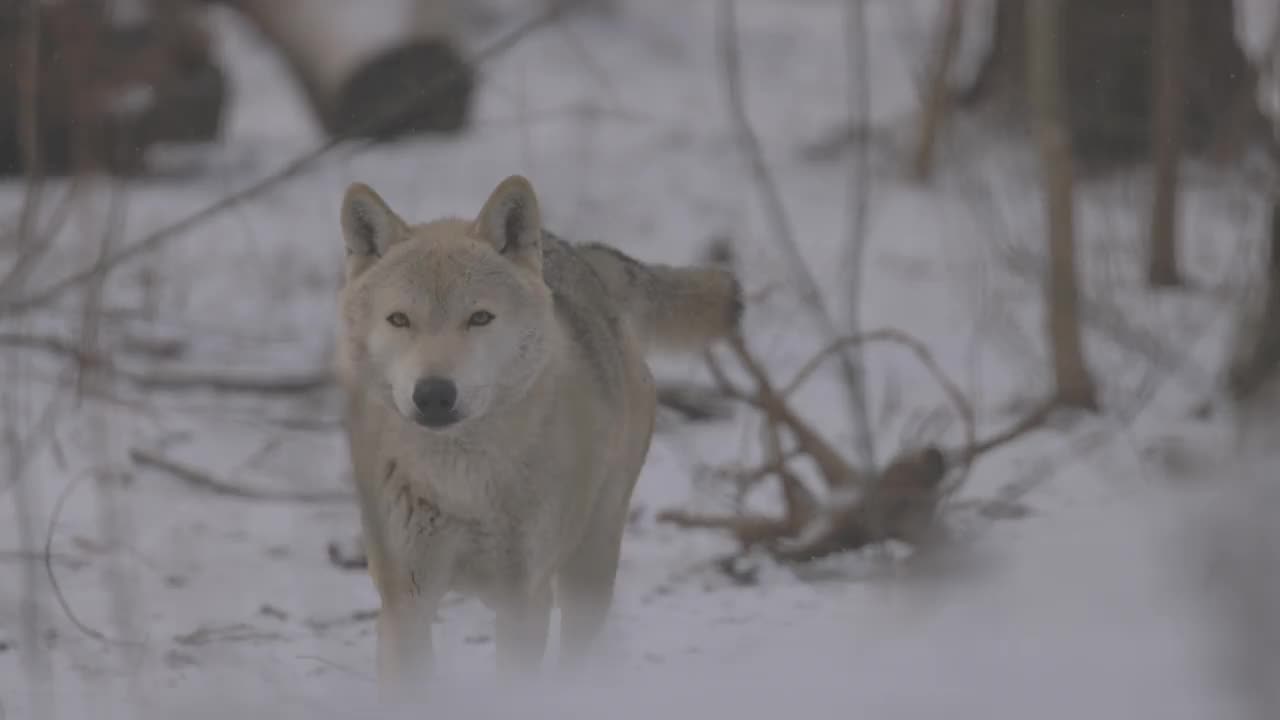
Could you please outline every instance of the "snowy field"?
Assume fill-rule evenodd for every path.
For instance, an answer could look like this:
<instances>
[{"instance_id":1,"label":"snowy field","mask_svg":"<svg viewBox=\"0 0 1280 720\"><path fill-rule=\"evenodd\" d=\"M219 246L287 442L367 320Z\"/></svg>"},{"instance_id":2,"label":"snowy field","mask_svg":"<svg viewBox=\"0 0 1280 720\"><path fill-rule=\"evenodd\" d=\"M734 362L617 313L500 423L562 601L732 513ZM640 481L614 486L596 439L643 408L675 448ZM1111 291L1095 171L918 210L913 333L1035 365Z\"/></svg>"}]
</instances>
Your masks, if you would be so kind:
<instances>
[{"instance_id":1,"label":"snowy field","mask_svg":"<svg viewBox=\"0 0 1280 720\"><path fill-rule=\"evenodd\" d=\"M373 692L375 590L364 572L336 568L328 546L350 547L359 525L346 482L337 393L225 393L187 382L200 375L304 383L328 373L342 248L336 212L345 185L362 179L412 220L473 213L501 177L521 172L534 181L548 228L575 239L602 240L647 261L696 262L712 237L732 238L748 293L787 285L791 278L732 130L716 51L714 3L628 1L616 15L587 13L542 29L484 68L473 124L462 137L338 151L313 171L249 201L115 270L106 286L97 343L138 378L114 378L74 405L66 357L5 349L3 394L37 449L20 475L31 501L35 558L23 556L11 476L0 482L0 720L29 718L47 700L52 718L368 718ZM1089 357L1110 413L1054 424L980 460L944 515L956 539L928 563L867 551L792 570L753 556L754 582L734 582L716 563L736 548L726 537L663 526L654 517L668 507L726 510L725 492L703 480L705 467L757 460L757 419L740 407L729 421L692 425L664 415L639 485L602 659L587 675L495 690L490 613L468 600L448 605L437 628L443 678L420 718L1014 718L1207 720L1250 716L1240 672L1243 613L1222 600L1247 571L1211 559L1212 536L1248 513L1221 499L1241 470L1229 411L1214 395L1240 292L1252 278L1265 212L1252 181L1191 168L1183 253L1194 289L1156 297L1142 283L1145 189L1142 172L1109 179L1082 192L1080 222ZM1043 252L1036 165L1025 145L970 116L947 126L937 180L927 188L904 181L920 74L938 1L868 2L871 84L868 204L862 278L848 273L852 149L822 142L848 123L849 103L843 3L827 0L739 2L747 102L803 252L840 323L849 324L849 289L859 282L859 324L900 329L922 339L974 403L982 436L1004 428L1050 388L1036 269ZM236 96L225 143L200 158L172 158L170 175L125 184L124 243L269 173L321 140L279 58L231 14L216 16ZM946 400L908 353L879 348L868 351L868 400L882 462L902 444L906 429ZM746 331L772 371L787 377L823 344L796 295L780 288L748 307ZM29 288L93 262L103 230L106 189L96 188L97 211L79 211ZM796 405L852 457L846 397L833 370L805 385ZM0 330L78 338L85 309L75 295ZM479 49L531 8L510 0L498 19L469 15L466 42ZM161 458L264 496L255 500L221 494L146 460ZM661 379L709 382L700 360L662 357L653 364ZM0 219L18 211L23 188L0 185ZM85 632L58 604L42 554L47 541L58 589ZM37 599L38 629L24 627L27 592ZM59 396L56 418L41 426L40 413ZM941 439L960 443L956 422Z\"/></svg>"}]
</instances>

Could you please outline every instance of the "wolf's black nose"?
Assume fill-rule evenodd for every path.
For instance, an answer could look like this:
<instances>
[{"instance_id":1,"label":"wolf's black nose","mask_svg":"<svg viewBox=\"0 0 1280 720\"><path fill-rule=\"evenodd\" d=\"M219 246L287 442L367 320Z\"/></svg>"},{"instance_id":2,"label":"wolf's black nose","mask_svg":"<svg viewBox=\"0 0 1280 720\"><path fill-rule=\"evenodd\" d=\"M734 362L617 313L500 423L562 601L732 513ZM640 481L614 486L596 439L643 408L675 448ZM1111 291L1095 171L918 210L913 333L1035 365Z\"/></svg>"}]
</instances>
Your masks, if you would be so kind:
<instances>
[{"instance_id":1,"label":"wolf's black nose","mask_svg":"<svg viewBox=\"0 0 1280 720\"><path fill-rule=\"evenodd\" d=\"M420 422L429 427L441 427L455 422L458 418L455 408L457 397L457 386L453 381L443 378L433 377L418 381L415 385L413 395L413 402L418 412Z\"/></svg>"}]
</instances>

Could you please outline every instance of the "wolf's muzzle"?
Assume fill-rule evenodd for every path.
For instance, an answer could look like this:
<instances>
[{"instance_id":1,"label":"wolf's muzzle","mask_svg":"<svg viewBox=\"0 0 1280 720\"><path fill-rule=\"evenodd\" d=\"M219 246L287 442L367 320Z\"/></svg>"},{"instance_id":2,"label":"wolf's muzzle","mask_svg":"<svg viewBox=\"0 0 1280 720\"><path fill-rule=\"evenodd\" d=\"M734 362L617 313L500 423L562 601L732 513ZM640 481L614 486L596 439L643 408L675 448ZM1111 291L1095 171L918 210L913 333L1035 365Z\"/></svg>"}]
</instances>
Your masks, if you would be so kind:
<instances>
[{"instance_id":1,"label":"wolf's muzzle","mask_svg":"<svg viewBox=\"0 0 1280 720\"><path fill-rule=\"evenodd\" d=\"M458 392L456 384L452 381L444 378L433 377L420 380L415 384L412 398L416 412L416 422L429 428L441 428L457 422L460 418L456 405Z\"/></svg>"}]
</instances>

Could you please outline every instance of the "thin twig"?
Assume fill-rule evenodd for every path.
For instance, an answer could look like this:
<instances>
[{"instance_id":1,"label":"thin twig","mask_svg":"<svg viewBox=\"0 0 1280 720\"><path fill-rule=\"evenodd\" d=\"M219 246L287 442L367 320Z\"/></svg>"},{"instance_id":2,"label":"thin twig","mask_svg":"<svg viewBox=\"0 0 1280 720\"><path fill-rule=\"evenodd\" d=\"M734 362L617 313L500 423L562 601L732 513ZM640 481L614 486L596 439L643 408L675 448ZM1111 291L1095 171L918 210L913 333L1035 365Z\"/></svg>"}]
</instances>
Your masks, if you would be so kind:
<instances>
[{"instance_id":1,"label":"thin twig","mask_svg":"<svg viewBox=\"0 0 1280 720\"><path fill-rule=\"evenodd\" d=\"M191 391L205 391L230 394L285 395L307 394L331 387L336 379L328 369L295 375L265 376L234 376L201 371L175 372L136 371L110 364L109 359L58 336L16 333L0 333L0 347L6 347L44 352L68 357L82 365L104 371L143 390L176 392Z\"/></svg>"},{"instance_id":2,"label":"thin twig","mask_svg":"<svg viewBox=\"0 0 1280 720\"><path fill-rule=\"evenodd\" d=\"M814 277L799 249L786 208L775 180L764 157L763 148L748 116L743 86L736 14L736 0L720 0L717 40L722 61L730 114L740 146L750 165L754 181L762 200L765 217L770 226L769 233L782 250L799 290L801 300L814 317L825 340L835 340L839 333ZM856 433L861 418L856 402L859 385L857 368L849 357L842 353L840 357L840 369L851 399L855 401L851 406Z\"/></svg>"},{"instance_id":3,"label":"thin twig","mask_svg":"<svg viewBox=\"0 0 1280 720\"><path fill-rule=\"evenodd\" d=\"M22 248L18 256L0 281L0 298L6 297L28 278L36 265L46 256L53 246L71 215L71 211L80 195L80 186L84 182L82 176L76 176L70 181L70 185L57 202L52 211L45 227L37 232L34 227L35 220L34 215L27 221L29 205L25 205L18 227L15 231L15 238L22 238L23 233L36 233L33 238L20 239L18 245Z\"/></svg>"},{"instance_id":4,"label":"thin twig","mask_svg":"<svg viewBox=\"0 0 1280 720\"><path fill-rule=\"evenodd\" d=\"M749 401L764 412L767 417L786 426L791 432L796 442L814 460L827 482L837 486L863 482L867 479L851 465L807 422L797 414L777 391L764 368L753 355L740 335L734 335L728 341L729 346L756 386L756 391ZM723 378L723 371L718 375Z\"/></svg>"},{"instance_id":5,"label":"thin twig","mask_svg":"<svg viewBox=\"0 0 1280 720\"><path fill-rule=\"evenodd\" d=\"M928 77L921 112L919 135L911 168L911 177L917 182L926 182L932 174L938 135L944 122L950 99L948 82L950 69L960 41L964 9L961 0L947 0L941 31Z\"/></svg>"},{"instance_id":6,"label":"thin twig","mask_svg":"<svg viewBox=\"0 0 1280 720\"><path fill-rule=\"evenodd\" d=\"M729 531L742 546L749 547L755 545L775 542L781 538L793 536L799 529L794 528L788 518L778 518L760 515L705 515L677 509L669 509L658 514L655 521L684 529L699 529L722 530Z\"/></svg>"},{"instance_id":7,"label":"thin twig","mask_svg":"<svg viewBox=\"0 0 1280 720\"><path fill-rule=\"evenodd\" d=\"M72 289L81 286L100 272L105 273L137 257L155 250L195 227L308 171L344 143L401 116L418 101L418 97L411 96L358 124L347 133L335 135L313 149L302 154L267 176L223 197L206 207L154 231L105 258L98 266L77 272L23 297L0 298L0 314L21 314L46 305ZM463 67L473 69L511 49L534 31L559 17L565 8L582 0L573 0L555 6L518 26L472 56ZM421 93L430 94L455 81L462 68L434 76Z\"/></svg>"},{"instance_id":8,"label":"thin twig","mask_svg":"<svg viewBox=\"0 0 1280 720\"><path fill-rule=\"evenodd\" d=\"M72 609L63 592L53 567L52 556L52 546L58 521L67 501L73 493L88 476L81 475L68 482L55 504L47 529L43 554L46 573L56 600L68 620L83 634L105 644L121 646L145 646L145 641L124 640L111 638L82 621Z\"/></svg>"},{"instance_id":9,"label":"thin twig","mask_svg":"<svg viewBox=\"0 0 1280 720\"><path fill-rule=\"evenodd\" d=\"M308 660L328 667L360 680L370 683L376 683L376 679L369 675L358 671L329 659L318 656L310 655L298 655L297 660Z\"/></svg>"},{"instance_id":10,"label":"thin twig","mask_svg":"<svg viewBox=\"0 0 1280 720\"><path fill-rule=\"evenodd\" d=\"M202 470L141 448L130 449L130 458L135 464L164 472L194 488L220 496L247 500L277 502L313 504L345 504L353 502L356 498L353 494L341 491L268 491L239 486L212 476Z\"/></svg>"},{"instance_id":11,"label":"thin twig","mask_svg":"<svg viewBox=\"0 0 1280 720\"><path fill-rule=\"evenodd\" d=\"M786 521L792 528L794 532L798 532L818 514L818 503L813 494L791 470L788 464L789 459L799 452L786 453L783 449L777 422L767 421L765 426L766 452L766 464L778 478L782 485Z\"/></svg>"},{"instance_id":12,"label":"thin twig","mask_svg":"<svg viewBox=\"0 0 1280 720\"><path fill-rule=\"evenodd\" d=\"M99 270L90 281L84 294L80 339L83 358L97 354L100 339L106 274L101 271L101 263L113 250L126 229L128 212L126 187L121 183L108 179L105 219L100 223L93 217L88 224L103 226L98 256L95 265ZM131 543L126 534L132 526L128 504L122 507L117 502L117 476L111 469L102 469L94 486L99 535L109 547L130 547ZM120 559L113 554L106 562L115 566L108 572L105 587L114 633L123 636L135 636L137 627L133 611L137 606L135 594L136 583L120 572ZM85 401L87 388L97 386L105 368L100 363L77 364L78 372L75 385L75 402L77 407ZM92 426L88 438L103 457L112 457L112 432L106 424L98 423ZM130 682L130 694L136 693L138 687Z\"/></svg>"},{"instance_id":13,"label":"thin twig","mask_svg":"<svg viewBox=\"0 0 1280 720\"><path fill-rule=\"evenodd\" d=\"M857 335L861 328L861 298L865 252L868 238L868 222L872 175L866 146L852 148L847 185L847 242L845 264L848 286L849 334ZM865 0L846 0L845 44L848 79L848 112L853 126L864 126L870 124L871 112L870 62ZM848 354L840 353L841 364L857 448L863 463L870 468L876 467L875 440L868 411L864 364L859 345L853 345Z\"/></svg>"},{"instance_id":14,"label":"thin twig","mask_svg":"<svg viewBox=\"0 0 1280 720\"><path fill-rule=\"evenodd\" d=\"M292 395L312 393L332 386L334 382L333 374L325 370L312 373L291 376L233 377L206 373L156 374L131 374L130 380L143 389L157 391L184 391L201 390L222 393L233 393L267 395Z\"/></svg>"},{"instance_id":15,"label":"thin twig","mask_svg":"<svg viewBox=\"0 0 1280 720\"><path fill-rule=\"evenodd\" d=\"M962 450L960 456L963 462L971 463L982 455L1014 440L1032 430L1042 426L1052 413L1061 406L1055 399L1051 399L1035 406L1033 410L1013 425L991 437L974 443Z\"/></svg>"},{"instance_id":16,"label":"thin twig","mask_svg":"<svg viewBox=\"0 0 1280 720\"><path fill-rule=\"evenodd\" d=\"M946 375L929 349L919 340L899 330L891 328L883 328L856 336L842 338L824 348L806 363L791 382L786 385L781 392L784 397L792 393L809 378L825 359L839 352L844 346L864 344L874 342L888 342L903 346L910 350L935 378L960 416L965 428L966 446L976 447L976 419L971 406L957 384Z\"/></svg>"},{"instance_id":17,"label":"thin twig","mask_svg":"<svg viewBox=\"0 0 1280 720\"><path fill-rule=\"evenodd\" d=\"M44 563L46 558L44 553L31 552L12 550L0 550L0 562L29 563L35 562ZM74 555L58 553L54 553L49 556L49 561L63 564L72 569L77 569L86 565L87 561Z\"/></svg>"}]
</instances>

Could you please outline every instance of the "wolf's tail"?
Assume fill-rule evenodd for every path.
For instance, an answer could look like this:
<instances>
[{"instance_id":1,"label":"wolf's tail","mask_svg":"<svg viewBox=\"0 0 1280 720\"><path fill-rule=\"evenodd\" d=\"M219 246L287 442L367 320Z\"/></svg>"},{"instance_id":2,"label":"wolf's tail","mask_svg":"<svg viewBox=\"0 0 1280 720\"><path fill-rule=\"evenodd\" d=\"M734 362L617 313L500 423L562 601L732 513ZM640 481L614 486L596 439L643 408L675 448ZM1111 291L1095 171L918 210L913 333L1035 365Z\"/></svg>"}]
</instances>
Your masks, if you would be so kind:
<instances>
[{"instance_id":1,"label":"wolf's tail","mask_svg":"<svg viewBox=\"0 0 1280 720\"><path fill-rule=\"evenodd\" d=\"M675 267L642 263L609 246L590 244L579 247L583 255L604 282L610 294L648 347L679 351L697 350L736 331L743 311L740 287L733 273L725 269L710 267Z\"/></svg>"}]
</instances>

